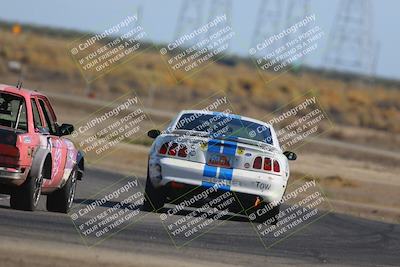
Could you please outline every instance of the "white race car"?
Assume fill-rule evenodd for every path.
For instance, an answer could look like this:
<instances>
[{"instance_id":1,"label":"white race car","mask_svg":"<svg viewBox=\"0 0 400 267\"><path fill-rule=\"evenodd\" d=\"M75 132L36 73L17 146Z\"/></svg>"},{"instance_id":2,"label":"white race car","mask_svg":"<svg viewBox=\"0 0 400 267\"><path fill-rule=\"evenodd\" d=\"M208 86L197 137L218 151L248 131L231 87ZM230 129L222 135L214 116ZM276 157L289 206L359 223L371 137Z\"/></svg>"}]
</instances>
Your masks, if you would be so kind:
<instances>
[{"instance_id":1,"label":"white race car","mask_svg":"<svg viewBox=\"0 0 400 267\"><path fill-rule=\"evenodd\" d=\"M148 131L148 136L155 139L149 152L148 170L145 193L146 198L142 209L149 211L156 211L162 208L165 203L195 188L206 188L215 187L221 192L231 191L236 195L242 205L246 209L264 206L270 209L257 219L263 221L276 216L279 212L279 204L285 192L289 176L289 169L288 160L296 160L296 154L289 151L283 153L279 145L276 134L272 126L261 121L242 116L225 113L196 110L187 110L181 112L170 124L165 131L154 130ZM278 222L274 219L270 223Z\"/></svg>"}]
</instances>

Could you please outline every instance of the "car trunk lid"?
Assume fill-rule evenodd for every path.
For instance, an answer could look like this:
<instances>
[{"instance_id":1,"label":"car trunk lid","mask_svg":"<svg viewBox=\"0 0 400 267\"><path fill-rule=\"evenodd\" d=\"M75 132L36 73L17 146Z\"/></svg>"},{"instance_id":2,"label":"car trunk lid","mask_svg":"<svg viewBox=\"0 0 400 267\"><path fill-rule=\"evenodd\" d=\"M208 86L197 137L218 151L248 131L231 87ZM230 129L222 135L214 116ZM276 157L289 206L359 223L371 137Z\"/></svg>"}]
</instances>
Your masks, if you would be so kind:
<instances>
[{"instance_id":1,"label":"car trunk lid","mask_svg":"<svg viewBox=\"0 0 400 267\"><path fill-rule=\"evenodd\" d=\"M257 155L268 156L272 158L277 149L270 145L267 144L255 145L260 143L252 140L243 140L240 138L230 139L228 140L223 138L215 139L211 139L203 134L191 134L178 132L166 136L161 145L159 150L160 152L163 144L165 155L181 158L185 158L186 160L205 164L209 166L220 167L226 169L234 169L232 168L246 169L253 164L253 160ZM188 147L187 156L183 157L179 157L180 146ZM171 148L177 150L172 153L169 152Z\"/></svg>"}]
</instances>

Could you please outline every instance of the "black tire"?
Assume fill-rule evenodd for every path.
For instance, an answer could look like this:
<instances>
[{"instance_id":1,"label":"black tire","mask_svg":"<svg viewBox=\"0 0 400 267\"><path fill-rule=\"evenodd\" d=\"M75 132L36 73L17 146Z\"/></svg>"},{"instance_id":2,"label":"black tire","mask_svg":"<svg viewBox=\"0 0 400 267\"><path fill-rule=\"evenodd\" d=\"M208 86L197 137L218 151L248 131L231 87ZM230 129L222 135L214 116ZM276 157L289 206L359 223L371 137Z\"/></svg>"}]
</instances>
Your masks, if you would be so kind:
<instances>
[{"instance_id":1,"label":"black tire","mask_svg":"<svg viewBox=\"0 0 400 267\"><path fill-rule=\"evenodd\" d=\"M29 211L34 211L36 208L40 198L43 179L43 173L36 177L32 177L29 173L27 180L20 186L14 190L11 194L10 201L10 205L13 209Z\"/></svg>"},{"instance_id":2,"label":"black tire","mask_svg":"<svg viewBox=\"0 0 400 267\"><path fill-rule=\"evenodd\" d=\"M145 191L145 197L142 208L143 211L147 211L149 212L156 211L160 209L164 206L166 200L166 196L163 190L162 189L158 189L153 186L149 177L149 175L147 175Z\"/></svg>"},{"instance_id":3,"label":"black tire","mask_svg":"<svg viewBox=\"0 0 400 267\"><path fill-rule=\"evenodd\" d=\"M70 176L65 184L62 188L55 191L47 196L46 206L47 210L53 212L68 213L72 206L76 190L77 180L77 170L73 169Z\"/></svg>"}]
</instances>

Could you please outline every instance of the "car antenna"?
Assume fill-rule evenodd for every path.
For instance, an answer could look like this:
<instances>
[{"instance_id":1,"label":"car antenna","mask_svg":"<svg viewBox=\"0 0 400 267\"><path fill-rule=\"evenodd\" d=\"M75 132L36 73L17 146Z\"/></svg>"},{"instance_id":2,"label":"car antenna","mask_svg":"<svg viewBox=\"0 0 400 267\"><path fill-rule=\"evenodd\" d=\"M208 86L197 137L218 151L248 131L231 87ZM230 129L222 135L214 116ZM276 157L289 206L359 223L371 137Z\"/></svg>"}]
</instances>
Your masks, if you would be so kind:
<instances>
[{"instance_id":1,"label":"car antenna","mask_svg":"<svg viewBox=\"0 0 400 267\"><path fill-rule=\"evenodd\" d=\"M22 85L22 81L18 80L16 87L17 89L21 89Z\"/></svg>"},{"instance_id":2,"label":"car antenna","mask_svg":"<svg viewBox=\"0 0 400 267\"><path fill-rule=\"evenodd\" d=\"M17 83L16 88L20 90L22 86L22 79L23 75L22 68L21 66L21 72L20 70L19 77Z\"/></svg>"}]
</instances>

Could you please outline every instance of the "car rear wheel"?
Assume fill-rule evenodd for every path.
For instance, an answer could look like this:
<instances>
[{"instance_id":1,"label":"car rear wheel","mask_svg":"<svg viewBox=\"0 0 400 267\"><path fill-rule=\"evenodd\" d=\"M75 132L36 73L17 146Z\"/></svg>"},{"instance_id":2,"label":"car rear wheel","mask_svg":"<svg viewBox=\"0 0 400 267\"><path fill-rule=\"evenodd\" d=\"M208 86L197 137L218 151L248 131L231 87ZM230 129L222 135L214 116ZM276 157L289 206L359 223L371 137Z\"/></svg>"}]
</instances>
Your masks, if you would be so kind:
<instances>
[{"instance_id":1,"label":"car rear wheel","mask_svg":"<svg viewBox=\"0 0 400 267\"><path fill-rule=\"evenodd\" d=\"M11 208L19 210L34 211L36 208L40 198L43 179L42 172L38 177L33 177L29 174L27 180L11 194L10 203Z\"/></svg>"},{"instance_id":2,"label":"car rear wheel","mask_svg":"<svg viewBox=\"0 0 400 267\"><path fill-rule=\"evenodd\" d=\"M166 196L163 190L164 189L158 189L154 187L150 179L148 173L146 181L145 193L145 197L144 202L142 208L143 211L155 211L162 208L164 205L166 200Z\"/></svg>"},{"instance_id":3,"label":"car rear wheel","mask_svg":"<svg viewBox=\"0 0 400 267\"><path fill-rule=\"evenodd\" d=\"M71 173L69 178L66 183L62 188L55 191L47 196L46 206L47 210L53 212L68 213L72 206L76 190L77 180L77 172L74 168Z\"/></svg>"}]
</instances>

